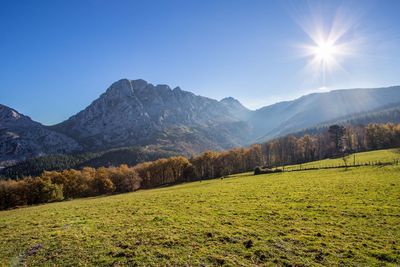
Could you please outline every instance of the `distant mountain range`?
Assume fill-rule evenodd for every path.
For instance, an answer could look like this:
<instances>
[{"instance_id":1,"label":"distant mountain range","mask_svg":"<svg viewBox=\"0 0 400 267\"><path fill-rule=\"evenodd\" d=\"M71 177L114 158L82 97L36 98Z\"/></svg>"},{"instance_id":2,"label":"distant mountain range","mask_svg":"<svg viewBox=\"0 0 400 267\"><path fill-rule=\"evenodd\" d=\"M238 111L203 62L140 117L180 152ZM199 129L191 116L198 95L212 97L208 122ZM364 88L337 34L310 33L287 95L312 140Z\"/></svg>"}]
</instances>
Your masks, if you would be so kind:
<instances>
[{"instance_id":1,"label":"distant mountain range","mask_svg":"<svg viewBox=\"0 0 400 267\"><path fill-rule=\"evenodd\" d=\"M166 85L153 85L143 80L133 80L123 79L111 85L102 95L83 110L65 121L53 126L45 126L37 122L11 108L0 105L0 166L12 165L16 162L45 155L108 151L112 149L131 147L146 147L146 151L162 150L177 154L189 155L211 149L218 150L264 141L272 138L315 126L331 121L339 121L353 116L364 117L363 123L388 121L396 120L396 109L400 104L400 86L371 89L352 89L310 94L291 101L282 102L253 111L246 108L236 99L228 97L219 101L184 91L178 87L173 89ZM385 119L378 115L379 111L386 115Z\"/></svg>"},{"instance_id":2,"label":"distant mountain range","mask_svg":"<svg viewBox=\"0 0 400 267\"><path fill-rule=\"evenodd\" d=\"M261 141L294 132L300 129L308 128L324 122L333 121L354 115L360 116L363 113L369 112L373 110L376 111L389 105L400 102L400 86L381 88L371 89L356 89L336 90L324 93L315 93L304 96L292 101L282 102L256 110L250 120L255 129L255 141Z\"/></svg>"}]
</instances>

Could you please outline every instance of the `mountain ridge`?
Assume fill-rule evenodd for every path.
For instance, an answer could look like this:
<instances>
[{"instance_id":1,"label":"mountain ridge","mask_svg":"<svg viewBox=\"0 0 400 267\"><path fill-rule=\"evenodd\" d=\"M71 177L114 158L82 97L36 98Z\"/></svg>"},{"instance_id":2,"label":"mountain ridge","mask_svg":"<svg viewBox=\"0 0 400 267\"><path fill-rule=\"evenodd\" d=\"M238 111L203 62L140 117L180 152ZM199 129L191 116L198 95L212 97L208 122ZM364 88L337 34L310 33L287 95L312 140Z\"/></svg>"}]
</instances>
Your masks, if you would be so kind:
<instances>
[{"instance_id":1,"label":"mountain ridge","mask_svg":"<svg viewBox=\"0 0 400 267\"><path fill-rule=\"evenodd\" d=\"M135 80L121 79L113 84L97 99L90 104L87 108L59 124L50 127L50 129L57 131L78 140L86 148L102 149L114 147L118 145L126 146L141 145L148 145L164 141L174 144L174 140L165 139L167 133L172 131L183 138L188 134L196 135L196 131L202 132L208 128L216 130L217 126L221 130L218 135L208 130L208 134L202 134L203 140L198 140L199 144L191 144L187 142L186 146L191 146L190 150L197 152L201 151L196 146L213 147L221 147L220 143L226 141L227 146L240 145L234 139L240 138L233 134L233 138L229 138L225 132L232 128L240 131L239 126L244 123L231 114L228 109L217 100L196 95L190 92L182 90L178 87L172 89L167 85L154 85L143 80Z\"/></svg>"},{"instance_id":2,"label":"mountain ridge","mask_svg":"<svg viewBox=\"0 0 400 267\"><path fill-rule=\"evenodd\" d=\"M37 122L33 121L30 117L26 116L7 106L0 104L0 166L4 166L11 165L19 161L48 154L59 153L69 153L82 150L81 146L74 140L62 134L54 132Z\"/></svg>"},{"instance_id":3,"label":"mountain ridge","mask_svg":"<svg viewBox=\"0 0 400 267\"><path fill-rule=\"evenodd\" d=\"M133 80L121 79L110 85L106 91L84 109L57 125L45 126L14 110L5 106L0 114L0 162L12 162L51 153L69 153L77 151L85 151L94 152L123 147L148 146L158 149L172 150L185 155L191 155L207 150L220 150L268 140L283 135L353 114L367 112L400 101L400 85L381 88L353 89L338 89L327 92L308 94L293 100L280 102L254 110L250 110L232 96L218 100L194 94L179 87L171 88L164 84L154 85L142 79ZM19 146L25 147L21 155L10 153L10 147ZM12 139L10 133L19 138Z\"/></svg>"},{"instance_id":4,"label":"mountain ridge","mask_svg":"<svg viewBox=\"0 0 400 267\"><path fill-rule=\"evenodd\" d=\"M293 132L300 128L305 128L326 121L351 114L370 111L381 106L400 101L400 86L390 86L392 87L361 89L343 89L320 93L315 93L301 97L292 101L288 101L282 102L260 109L256 116L252 118L254 123L260 123L258 116L262 116L261 121L266 117L273 117L279 112L279 119L275 120L271 120L267 126L260 129L257 134L261 134L255 139L259 141Z\"/></svg>"}]
</instances>

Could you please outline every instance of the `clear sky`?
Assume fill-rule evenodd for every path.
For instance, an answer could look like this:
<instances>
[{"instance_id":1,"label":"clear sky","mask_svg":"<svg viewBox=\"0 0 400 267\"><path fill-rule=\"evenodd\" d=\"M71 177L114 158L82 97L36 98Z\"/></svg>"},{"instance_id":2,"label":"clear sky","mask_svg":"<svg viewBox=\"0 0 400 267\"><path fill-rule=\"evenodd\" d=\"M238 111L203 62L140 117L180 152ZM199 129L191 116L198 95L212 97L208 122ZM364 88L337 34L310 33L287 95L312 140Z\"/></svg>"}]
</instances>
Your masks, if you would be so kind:
<instances>
[{"instance_id":1,"label":"clear sky","mask_svg":"<svg viewBox=\"0 0 400 267\"><path fill-rule=\"evenodd\" d=\"M10 106L44 124L57 123L80 111L106 90L111 83L122 78L136 79L141 78L155 84L166 84L216 99L233 96L252 109L283 100L292 99L310 92L337 88L376 87L400 84L400 0L344 1L202 0L147 0L139 1L108 0L51 0L11 1L1 0L0 5L0 103ZM315 47L315 36L327 35L332 32L336 34L334 53L327 55L338 64L328 66L329 71L323 71L321 66L309 66L318 52L313 52L307 58L305 46ZM340 43L346 44L346 49L338 49Z\"/></svg>"}]
</instances>

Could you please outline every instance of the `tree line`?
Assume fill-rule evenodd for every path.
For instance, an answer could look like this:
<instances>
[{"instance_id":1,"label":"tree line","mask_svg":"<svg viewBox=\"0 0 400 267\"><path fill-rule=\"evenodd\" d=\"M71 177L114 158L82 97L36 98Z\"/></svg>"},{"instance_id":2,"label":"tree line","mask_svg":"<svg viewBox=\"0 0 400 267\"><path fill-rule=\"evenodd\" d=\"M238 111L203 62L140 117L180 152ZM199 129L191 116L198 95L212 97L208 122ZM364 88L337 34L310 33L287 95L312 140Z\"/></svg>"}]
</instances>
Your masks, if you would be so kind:
<instances>
[{"instance_id":1,"label":"tree line","mask_svg":"<svg viewBox=\"0 0 400 267\"><path fill-rule=\"evenodd\" d=\"M120 165L122 166L106 168L102 167L97 169L86 167L81 170L45 171L39 176L34 178L30 177L18 180L4 180L0 181L0 209L6 209L17 206L29 205L52 202L60 200L102 195L106 194L132 192L140 187L141 180L134 168L131 168L126 165Z\"/></svg>"},{"instance_id":2,"label":"tree line","mask_svg":"<svg viewBox=\"0 0 400 267\"><path fill-rule=\"evenodd\" d=\"M0 181L0 209L6 209L17 206L45 203L67 199L128 192L134 191L140 188L150 188L177 183L216 178L252 170L257 166L274 167L307 162L332 157L342 156L343 154L384 148L400 147L400 124L370 124L366 126L348 126L332 125L326 131L313 135L306 134L301 137L290 135L245 148L237 148L220 152L208 151L191 158L187 158L180 156L165 158L139 164L132 167L127 166L92 168L86 167L81 170L47 171L36 177L28 177L18 180L6 180Z\"/></svg>"},{"instance_id":3,"label":"tree line","mask_svg":"<svg viewBox=\"0 0 400 267\"><path fill-rule=\"evenodd\" d=\"M164 149L141 147L127 147L98 152L88 152L72 154L48 155L26 160L0 170L0 176L3 175L4 177L18 179L19 177L30 176L39 176L46 170L61 171L67 169L81 169L85 167L91 167L96 168L103 167L118 166L122 164L126 164L132 166L142 162L151 161L161 158L176 156L177 152L162 150Z\"/></svg>"}]
</instances>

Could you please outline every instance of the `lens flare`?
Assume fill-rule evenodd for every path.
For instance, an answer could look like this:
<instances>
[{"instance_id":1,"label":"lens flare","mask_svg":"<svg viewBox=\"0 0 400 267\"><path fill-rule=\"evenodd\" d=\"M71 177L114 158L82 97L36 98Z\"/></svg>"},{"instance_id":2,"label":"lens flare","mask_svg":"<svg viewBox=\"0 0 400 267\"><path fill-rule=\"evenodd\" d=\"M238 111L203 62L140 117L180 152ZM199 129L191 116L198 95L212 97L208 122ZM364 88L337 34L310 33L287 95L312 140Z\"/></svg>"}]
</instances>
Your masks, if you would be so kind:
<instances>
[{"instance_id":1,"label":"lens flare","mask_svg":"<svg viewBox=\"0 0 400 267\"><path fill-rule=\"evenodd\" d=\"M302 74L307 80L313 84L317 83L320 86L326 86L328 77L330 81L334 73L339 71L348 74L344 67L350 58L354 56L357 50L356 46L360 44L359 35L356 30L360 16L353 14L350 11L355 9L338 8L335 12L331 12L334 16L328 16L321 10L317 8L312 8L307 12L300 12L308 16L302 16L295 19L299 25L309 38L308 44L298 44L297 47L301 49L299 55L307 60Z\"/></svg>"},{"instance_id":2,"label":"lens flare","mask_svg":"<svg viewBox=\"0 0 400 267\"><path fill-rule=\"evenodd\" d=\"M324 62L328 62L334 58L335 54L336 47L332 44L325 42L323 42L315 46L313 53L314 52L316 58L320 61Z\"/></svg>"},{"instance_id":3,"label":"lens flare","mask_svg":"<svg viewBox=\"0 0 400 267\"><path fill-rule=\"evenodd\" d=\"M325 82L326 75L335 71L339 69L344 70L340 63L346 56L346 45L343 43L337 43L333 40L329 38L324 38L316 39L312 45L304 46L305 51L305 55L308 59L308 63L306 67L319 76L322 76L322 82Z\"/></svg>"}]
</instances>

